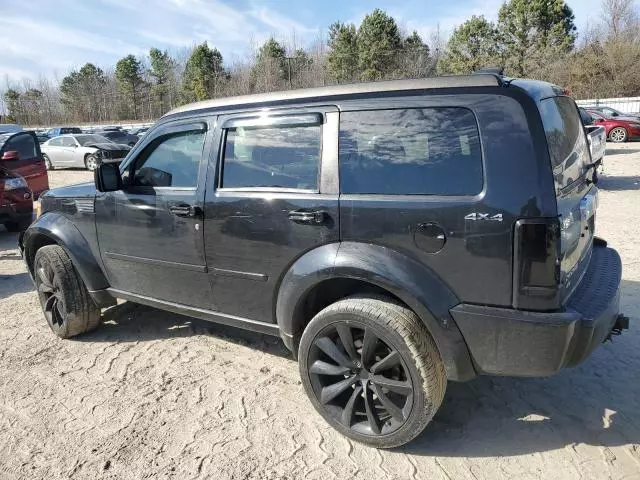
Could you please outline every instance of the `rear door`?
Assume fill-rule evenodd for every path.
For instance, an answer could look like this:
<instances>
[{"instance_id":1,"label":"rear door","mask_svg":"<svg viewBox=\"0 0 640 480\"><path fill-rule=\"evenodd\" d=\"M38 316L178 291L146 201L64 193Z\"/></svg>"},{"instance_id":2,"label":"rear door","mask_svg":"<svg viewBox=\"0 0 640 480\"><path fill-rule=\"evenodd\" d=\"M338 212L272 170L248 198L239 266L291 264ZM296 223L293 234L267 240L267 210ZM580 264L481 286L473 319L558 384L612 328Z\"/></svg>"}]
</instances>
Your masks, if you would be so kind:
<instances>
[{"instance_id":1,"label":"rear door","mask_svg":"<svg viewBox=\"0 0 640 480\"><path fill-rule=\"evenodd\" d=\"M217 137L219 148L217 174L207 188L205 212L205 249L216 308L219 312L257 321L273 322L275 291L281 277L295 260L306 252L321 245L339 240L339 222L337 172L337 137L338 113L335 107L273 111L220 116Z\"/></svg>"},{"instance_id":2,"label":"rear door","mask_svg":"<svg viewBox=\"0 0 640 480\"><path fill-rule=\"evenodd\" d=\"M14 135L7 140L0 150L0 158L5 152L14 151L18 152L19 158L18 160L3 162L3 167L20 175L25 179L36 200L44 191L48 190L48 176L44 161L41 154L39 143L34 133L29 132L22 132Z\"/></svg>"}]
</instances>

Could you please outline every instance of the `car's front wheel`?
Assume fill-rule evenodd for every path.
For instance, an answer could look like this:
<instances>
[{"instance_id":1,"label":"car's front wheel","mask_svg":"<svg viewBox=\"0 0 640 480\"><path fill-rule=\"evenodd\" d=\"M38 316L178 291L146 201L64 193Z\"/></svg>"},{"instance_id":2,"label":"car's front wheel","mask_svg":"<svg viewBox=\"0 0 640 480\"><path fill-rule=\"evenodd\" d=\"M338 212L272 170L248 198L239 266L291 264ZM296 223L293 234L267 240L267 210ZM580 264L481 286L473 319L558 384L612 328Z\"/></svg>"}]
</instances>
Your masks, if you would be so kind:
<instances>
[{"instance_id":1,"label":"car's front wheel","mask_svg":"<svg viewBox=\"0 0 640 480\"><path fill-rule=\"evenodd\" d=\"M99 165L99 160L97 156L92 154L90 154L85 157L85 166L87 170L91 171L95 171Z\"/></svg>"},{"instance_id":2,"label":"car's front wheel","mask_svg":"<svg viewBox=\"0 0 640 480\"><path fill-rule=\"evenodd\" d=\"M612 129L609 134L609 138L612 142L617 143L622 143L626 141L627 139L627 132L624 128L620 127L615 127L617 128Z\"/></svg>"},{"instance_id":3,"label":"car's front wheel","mask_svg":"<svg viewBox=\"0 0 640 480\"><path fill-rule=\"evenodd\" d=\"M319 312L304 329L299 348L299 367L303 385L313 405L329 424L343 434L355 440L377 448L390 448L407 443L419 434L433 418L443 399L447 381L443 363L433 339L417 316L410 310L388 298L376 296L356 296L340 300Z\"/></svg>"},{"instance_id":4,"label":"car's front wheel","mask_svg":"<svg viewBox=\"0 0 640 480\"><path fill-rule=\"evenodd\" d=\"M47 170L54 170L54 167L48 155L44 154L43 153L43 157L45 164L45 166Z\"/></svg>"},{"instance_id":5,"label":"car's front wheel","mask_svg":"<svg viewBox=\"0 0 640 480\"><path fill-rule=\"evenodd\" d=\"M100 324L100 311L91 298L82 280L65 251L59 245L49 245L41 248L36 252L33 270L38 296L48 324L51 329L58 337L67 338L95 329Z\"/></svg>"}]
</instances>

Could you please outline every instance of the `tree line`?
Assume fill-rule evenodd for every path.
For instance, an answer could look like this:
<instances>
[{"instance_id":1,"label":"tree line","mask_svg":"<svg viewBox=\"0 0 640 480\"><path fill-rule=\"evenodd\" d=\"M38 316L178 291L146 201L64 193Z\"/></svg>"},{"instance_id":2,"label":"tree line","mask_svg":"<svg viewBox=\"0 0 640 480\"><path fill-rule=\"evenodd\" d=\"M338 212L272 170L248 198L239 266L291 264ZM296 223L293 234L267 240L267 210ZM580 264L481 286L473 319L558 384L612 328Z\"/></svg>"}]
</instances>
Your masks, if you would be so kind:
<instances>
[{"instance_id":1,"label":"tree line","mask_svg":"<svg viewBox=\"0 0 640 480\"><path fill-rule=\"evenodd\" d=\"M506 75L547 80L567 88L576 98L631 96L640 95L640 21L634 0L603 0L599 24L588 27L578 34L571 8L562 0L507 0L500 8L495 23L482 16L474 16L455 28L446 41L438 29L429 39L424 39L415 31L405 33L394 18L378 8L364 17L360 25L338 21L329 26L327 38L303 48L293 42L284 42L272 37L253 51L246 60L226 62L219 50L205 42L179 52L151 48L145 57L125 56L113 66L105 68L89 63L56 81L44 74L37 80L24 80L20 85L6 79L2 99L9 120L26 125L43 125L155 119L176 106L195 101L218 97L351 82L469 73L487 66L504 66Z\"/></svg>"}]
</instances>

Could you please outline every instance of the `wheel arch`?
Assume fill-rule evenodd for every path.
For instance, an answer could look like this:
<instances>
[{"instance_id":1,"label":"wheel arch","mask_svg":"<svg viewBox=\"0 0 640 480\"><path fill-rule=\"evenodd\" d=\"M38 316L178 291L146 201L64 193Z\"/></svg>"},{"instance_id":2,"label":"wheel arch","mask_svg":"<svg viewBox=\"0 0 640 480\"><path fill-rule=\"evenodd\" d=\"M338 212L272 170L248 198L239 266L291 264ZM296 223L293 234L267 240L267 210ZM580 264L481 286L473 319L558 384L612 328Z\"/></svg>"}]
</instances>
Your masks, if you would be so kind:
<instances>
[{"instance_id":1,"label":"wheel arch","mask_svg":"<svg viewBox=\"0 0 640 480\"><path fill-rule=\"evenodd\" d=\"M46 245L56 244L63 248L69 257L89 291L95 291L107 288L109 284L107 279L98 262L95 258L87 241L82 234L72 222L64 216L55 212L45 214L36 220L26 231L22 240L22 245L24 249L24 256L31 275L34 276L33 267L36 251Z\"/></svg>"},{"instance_id":2,"label":"wheel arch","mask_svg":"<svg viewBox=\"0 0 640 480\"><path fill-rule=\"evenodd\" d=\"M453 380L467 380L476 376L467 346L448 310L459 303L457 297L436 274L419 262L401 253L382 246L349 242L325 245L309 252L298 259L283 276L276 299L275 316L284 342L296 357L300 338L305 326L317 312L335 301L357 293L382 294L403 304L416 313L431 334L444 361L448 377Z\"/></svg>"}]
</instances>

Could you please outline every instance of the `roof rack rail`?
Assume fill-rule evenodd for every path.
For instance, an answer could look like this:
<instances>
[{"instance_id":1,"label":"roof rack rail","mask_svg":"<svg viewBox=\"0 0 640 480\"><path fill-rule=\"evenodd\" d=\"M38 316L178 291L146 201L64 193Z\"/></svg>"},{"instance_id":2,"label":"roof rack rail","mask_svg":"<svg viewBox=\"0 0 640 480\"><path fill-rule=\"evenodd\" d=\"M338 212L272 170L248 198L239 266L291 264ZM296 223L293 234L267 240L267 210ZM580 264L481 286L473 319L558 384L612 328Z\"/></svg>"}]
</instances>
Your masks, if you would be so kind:
<instances>
[{"instance_id":1,"label":"roof rack rail","mask_svg":"<svg viewBox=\"0 0 640 480\"><path fill-rule=\"evenodd\" d=\"M487 67L480 69L473 72L473 74L488 74L486 73L497 75L501 77L504 76L504 67Z\"/></svg>"}]
</instances>

